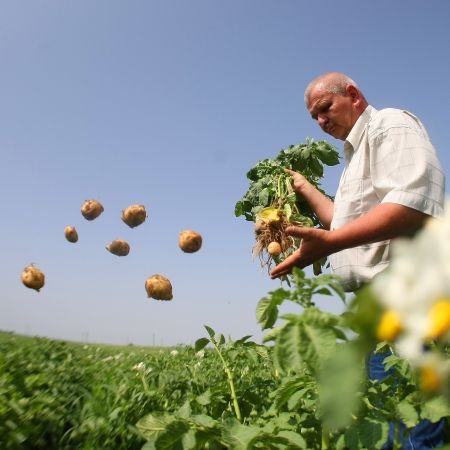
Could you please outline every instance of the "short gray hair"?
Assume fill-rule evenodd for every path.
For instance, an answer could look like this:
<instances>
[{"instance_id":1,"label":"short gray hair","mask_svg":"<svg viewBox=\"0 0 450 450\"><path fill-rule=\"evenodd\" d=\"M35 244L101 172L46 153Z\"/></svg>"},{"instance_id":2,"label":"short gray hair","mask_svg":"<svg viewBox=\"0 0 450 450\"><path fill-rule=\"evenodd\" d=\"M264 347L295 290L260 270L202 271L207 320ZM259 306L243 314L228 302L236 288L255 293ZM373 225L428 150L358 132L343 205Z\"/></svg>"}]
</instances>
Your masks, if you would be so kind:
<instances>
[{"instance_id":1,"label":"short gray hair","mask_svg":"<svg viewBox=\"0 0 450 450\"><path fill-rule=\"evenodd\" d=\"M336 72L328 72L317 77L312 80L308 85L305 90L304 95L304 101L306 105L308 105L309 97L312 89L317 86L320 86L320 89L326 92L343 95L347 95L346 87L350 85L355 86L359 91L359 88L355 81L348 76L342 73Z\"/></svg>"}]
</instances>

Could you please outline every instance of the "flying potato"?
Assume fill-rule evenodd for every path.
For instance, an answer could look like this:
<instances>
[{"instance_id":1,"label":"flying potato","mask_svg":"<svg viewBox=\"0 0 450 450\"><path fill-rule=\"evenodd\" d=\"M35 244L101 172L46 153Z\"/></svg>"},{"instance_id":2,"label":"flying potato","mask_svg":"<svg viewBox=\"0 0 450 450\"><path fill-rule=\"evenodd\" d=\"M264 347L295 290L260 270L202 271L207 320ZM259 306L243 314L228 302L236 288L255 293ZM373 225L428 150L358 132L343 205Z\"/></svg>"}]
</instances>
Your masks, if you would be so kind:
<instances>
[{"instance_id":1,"label":"flying potato","mask_svg":"<svg viewBox=\"0 0 450 450\"><path fill-rule=\"evenodd\" d=\"M45 282L45 277L44 273L32 264L30 264L23 269L21 276L22 283L27 287L36 290L38 293L43 286L44 286Z\"/></svg>"},{"instance_id":2,"label":"flying potato","mask_svg":"<svg viewBox=\"0 0 450 450\"><path fill-rule=\"evenodd\" d=\"M172 300L173 297L172 292L172 287L171 283L169 279L159 274L155 274L148 278L145 282L145 287L147 294L149 298L153 298L157 300Z\"/></svg>"},{"instance_id":3,"label":"flying potato","mask_svg":"<svg viewBox=\"0 0 450 450\"><path fill-rule=\"evenodd\" d=\"M64 230L64 234L66 238L69 242L74 243L78 241L78 234L76 228L72 226L66 226Z\"/></svg>"},{"instance_id":4,"label":"flying potato","mask_svg":"<svg viewBox=\"0 0 450 450\"><path fill-rule=\"evenodd\" d=\"M85 219L90 221L96 219L104 210L104 209L102 205L99 201L93 199L89 199L84 202L81 207L81 212L82 214Z\"/></svg>"},{"instance_id":5,"label":"flying potato","mask_svg":"<svg viewBox=\"0 0 450 450\"><path fill-rule=\"evenodd\" d=\"M133 228L138 226L145 221L147 217L147 213L144 205L135 204L129 206L122 211L122 219L129 227Z\"/></svg>"},{"instance_id":6,"label":"flying potato","mask_svg":"<svg viewBox=\"0 0 450 450\"><path fill-rule=\"evenodd\" d=\"M188 253L192 253L196 252L201 248L202 244L202 236L195 231L191 230L185 230L180 232L179 237L179 246L184 252Z\"/></svg>"},{"instance_id":7,"label":"flying potato","mask_svg":"<svg viewBox=\"0 0 450 450\"><path fill-rule=\"evenodd\" d=\"M129 254L130 248L129 244L124 240L118 239L114 240L110 243L110 244L106 246L106 249L111 253L118 256L125 256Z\"/></svg>"}]
</instances>

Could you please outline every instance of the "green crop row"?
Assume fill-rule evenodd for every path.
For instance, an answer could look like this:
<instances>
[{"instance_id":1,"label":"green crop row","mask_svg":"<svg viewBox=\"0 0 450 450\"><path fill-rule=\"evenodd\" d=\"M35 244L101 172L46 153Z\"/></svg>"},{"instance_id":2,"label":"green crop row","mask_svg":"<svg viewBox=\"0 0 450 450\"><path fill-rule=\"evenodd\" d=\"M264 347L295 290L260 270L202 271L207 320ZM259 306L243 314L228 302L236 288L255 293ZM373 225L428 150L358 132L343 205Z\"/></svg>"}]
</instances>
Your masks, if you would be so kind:
<instances>
[{"instance_id":1,"label":"green crop row","mask_svg":"<svg viewBox=\"0 0 450 450\"><path fill-rule=\"evenodd\" d=\"M368 352L376 345L373 332L382 312L368 290L340 317L316 308L315 295L336 295L346 301L340 286L333 276L325 274L309 279L302 270L294 269L289 289L279 288L260 300L256 309L256 318L265 332L264 345L252 342L249 335L234 341L205 325L206 335L198 339L195 345L164 349L77 344L40 338L27 338L6 333L0 334L0 448L7 450L69 449L218 450L294 449L315 450L352 450L381 448L388 435L389 423L395 427L395 448L399 448L400 434L405 434L423 418L433 422L450 417L450 398L447 378L436 392L424 392L416 369L394 353L385 359L385 364L392 374L380 382L367 379L365 364ZM301 312L281 315L281 305L286 302L294 303ZM448 361L448 348L443 345L436 348ZM376 351L386 351L391 346L381 341Z\"/></svg>"},{"instance_id":2,"label":"green crop row","mask_svg":"<svg viewBox=\"0 0 450 450\"><path fill-rule=\"evenodd\" d=\"M141 449L146 440L135 424L145 415L157 412L174 413L187 402L193 404L197 413L217 417L232 415L230 396L220 360L209 348L196 353L193 347L178 347L174 349L162 349L84 345L40 338L27 338L7 333L0 334L0 449ZM262 356L252 347L244 352L231 352L227 357L234 358L237 374L241 375L237 387L244 413L256 415L268 404L267 393L274 386L272 365L266 356Z\"/></svg>"}]
</instances>

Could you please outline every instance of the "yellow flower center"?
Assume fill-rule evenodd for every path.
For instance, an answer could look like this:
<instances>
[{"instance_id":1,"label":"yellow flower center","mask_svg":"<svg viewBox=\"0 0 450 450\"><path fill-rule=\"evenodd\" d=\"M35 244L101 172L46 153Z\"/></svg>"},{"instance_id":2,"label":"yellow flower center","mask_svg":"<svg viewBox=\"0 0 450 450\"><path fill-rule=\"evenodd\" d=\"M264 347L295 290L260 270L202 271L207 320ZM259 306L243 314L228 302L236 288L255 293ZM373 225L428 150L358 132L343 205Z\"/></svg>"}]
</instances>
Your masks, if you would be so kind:
<instances>
[{"instance_id":1,"label":"yellow flower center","mask_svg":"<svg viewBox=\"0 0 450 450\"><path fill-rule=\"evenodd\" d=\"M396 339L402 330L401 322L398 314L391 310L386 310L383 314L378 325L376 334L379 341L392 341Z\"/></svg>"},{"instance_id":2,"label":"yellow flower center","mask_svg":"<svg viewBox=\"0 0 450 450\"><path fill-rule=\"evenodd\" d=\"M426 335L427 339L436 339L446 334L450 329L450 301L447 299L438 302L434 304L430 311L429 315L430 319L430 327Z\"/></svg>"},{"instance_id":3,"label":"yellow flower center","mask_svg":"<svg viewBox=\"0 0 450 450\"><path fill-rule=\"evenodd\" d=\"M421 389L425 392L431 393L438 391L442 384L442 379L435 368L430 366L423 366L420 370L420 383Z\"/></svg>"}]
</instances>

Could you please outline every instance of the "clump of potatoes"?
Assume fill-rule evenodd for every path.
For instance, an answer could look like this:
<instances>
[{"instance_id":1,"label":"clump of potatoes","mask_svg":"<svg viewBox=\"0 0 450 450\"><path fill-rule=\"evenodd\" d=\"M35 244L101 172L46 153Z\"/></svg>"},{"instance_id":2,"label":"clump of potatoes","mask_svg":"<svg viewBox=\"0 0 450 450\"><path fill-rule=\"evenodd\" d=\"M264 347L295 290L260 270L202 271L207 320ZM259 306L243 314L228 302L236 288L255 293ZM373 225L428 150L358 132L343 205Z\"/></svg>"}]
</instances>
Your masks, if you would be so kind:
<instances>
[{"instance_id":1,"label":"clump of potatoes","mask_svg":"<svg viewBox=\"0 0 450 450\"><path fill-rule=\"evenodd\" d=\"M155 274L145 279L145 289L148 297L158 300L168 301L173 299L172 284L168 278L160 274ZM202 246L203 239L200 233L190 229L185 229L179 233L178 242L179 248L186 253L193 253L198 251ZM147 212L145 206L140 204L133 204L122 210L121 220L131 228L136 227L144 223L147 218ZM21 276L22 283L27 287L39 291L45 285L45 276L43 272L32 264L30 264L23 269ZM92 199L84 201L81 207L81 213L86 220L91 221L100 216L105 211L103 206L98 200ZM130 246L128 242L122 239L115 239L105 246L106 250L112 254L119 256L125 256L129 254L130 250ZM64 235L67 241L73 243L77 242L79 238L76 227L68 224L64 229Z\"/></svg>"}]
</instances>

